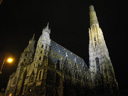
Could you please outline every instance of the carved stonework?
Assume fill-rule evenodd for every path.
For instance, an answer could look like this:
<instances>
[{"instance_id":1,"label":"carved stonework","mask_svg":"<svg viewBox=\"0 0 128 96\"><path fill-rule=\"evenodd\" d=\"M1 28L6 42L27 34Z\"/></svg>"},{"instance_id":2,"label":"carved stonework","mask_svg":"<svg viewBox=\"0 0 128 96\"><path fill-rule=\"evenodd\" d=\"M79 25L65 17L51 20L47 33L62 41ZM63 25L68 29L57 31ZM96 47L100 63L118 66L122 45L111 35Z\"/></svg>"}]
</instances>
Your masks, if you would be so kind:
<instances>
[{"instance_id":1,"label":"carved stonework","mask_svg":"<svg viewBox=\"0 0 128 96\"><path fill-rule=\"evenodd\" d=\"M49 28L49 24L42 30L42 34L37 42L36 48L34 48L35 41L34 38L34 34L31 40L30 40L28 45L24 50L24 51L21 55L17 68L16 72L10 76L6 90L5 95L5 96L9 96L10 93L14 96L68 96L117 96L118 90L118 84L116 81L114 70L110 59L108 49L107 49L101 28L99 26L98 20L93 6L90 6L90 18L89 39L89 68L83 59L65 48L58 44L54 41L50 39L50 34L51 32Z\"/></svg>"}]
</instances>

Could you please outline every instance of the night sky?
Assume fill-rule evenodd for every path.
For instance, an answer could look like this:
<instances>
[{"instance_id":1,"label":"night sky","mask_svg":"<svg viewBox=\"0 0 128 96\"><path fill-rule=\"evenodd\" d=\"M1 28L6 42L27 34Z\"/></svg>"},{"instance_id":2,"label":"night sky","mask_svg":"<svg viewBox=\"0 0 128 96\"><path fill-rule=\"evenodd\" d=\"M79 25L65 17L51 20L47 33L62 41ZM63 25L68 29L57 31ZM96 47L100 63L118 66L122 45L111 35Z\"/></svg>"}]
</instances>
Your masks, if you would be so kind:
<instances>
[{"instance_id":1,"label":"night sky","mask_svg":"<svg viewBox=\"0 0 128 96\"><path fill-rule=\"evenodd\" d=\"M9 75L16 71L16 68L20 55L23 51L26 46L34 33L36 34L36 41L42 33L42 29L47 25L47 22L49 22L51 31L51 39L63 46L84 59L88 66L88 46L89 42L88 29L90 27L89 20L89 5L93 4L97 14L98 19L100 26L103 31L104 36L109 52L112 63L113 64L117 80L118 81L120 90L126 90L128 85L128 80L127 76L128 70L128 65L126 61L128 60L126 53L127 53L127 37L126 32L127 34L126 25L126 12L124 8L123 4L117 4L116 0L87 0L81 1L67 0L61 1L63 0L3 0L3 2L0 6L0 67L5 56L11 56L15 58L15 62L11 65L9 64L5 64L3 69L3 73L0 77L0 89L4 87L5 88L8 81Z\"/></svg>"}]
</instances>

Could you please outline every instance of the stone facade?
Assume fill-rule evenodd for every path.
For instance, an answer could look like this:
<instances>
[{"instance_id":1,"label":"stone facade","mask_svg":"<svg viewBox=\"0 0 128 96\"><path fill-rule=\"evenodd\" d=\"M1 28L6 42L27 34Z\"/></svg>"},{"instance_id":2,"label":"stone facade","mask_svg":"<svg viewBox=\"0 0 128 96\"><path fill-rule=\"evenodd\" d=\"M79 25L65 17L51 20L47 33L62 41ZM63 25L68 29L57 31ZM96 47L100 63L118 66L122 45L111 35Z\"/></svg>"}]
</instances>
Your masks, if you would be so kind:
<instances>
[{"instance_id":1,"label":"stone facade","mask_svg":"<svg viewBox=\"0 0 128 96\"><path fill-rule=\"evenodd\" d=\"M113 96L117 96L118 90L118 84L116 81L114 72L113 68L105 42L102 31L99 25L93 6L90 6L90 21L89 38L90 36L89 45L89 69L88 67L82 58L81 58L75 54L58 44L50 38L50 33L51 33L48 25L43 29L42 34L37 42L36 48L35 50L35 45L34 34L28 45L25 49L23 53L21 55L17 68L16 72L11 75L9 79L5 94L5 96L10 96L8 95L17 96L70 96L92 96L96 95Z\"/></svg>"},{"instance_id":2,"label":"stone facade","mask_svg":"<svg viewBox=\"0 0 128 96\"><path fill-rule=\"evenodd\" d=\"M90 20L89 37L89 61L90 63L89 68L91 75L91 77L93 88L95 88L97 91L99 86L100 87L104 88L105 94L112 96L115 94L116 96L115 92L115 89L118 90L118 84L116 80L114 71L109 55L108 49L107 49L103 35L103 33L100 27L99 28L99 24L97 18L96 13L93 6L90 6Z\"/></svg>"}]
</instances>

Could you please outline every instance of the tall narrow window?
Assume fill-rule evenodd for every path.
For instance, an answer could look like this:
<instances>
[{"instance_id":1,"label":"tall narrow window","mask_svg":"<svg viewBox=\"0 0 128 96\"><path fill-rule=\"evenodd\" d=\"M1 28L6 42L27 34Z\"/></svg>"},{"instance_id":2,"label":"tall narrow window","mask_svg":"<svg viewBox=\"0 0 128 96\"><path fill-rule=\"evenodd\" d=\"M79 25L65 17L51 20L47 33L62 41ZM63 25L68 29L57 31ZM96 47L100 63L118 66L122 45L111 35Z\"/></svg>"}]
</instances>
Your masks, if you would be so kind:
<instances>
[{"instance_id":1,"label":"tall narrow window","mask_svg":"<svg viewBox=\"0 0 128 96\"><path fill-rule=\"evenodd\" d=\"M60 69L60 61L58 59L56 66L57 69Z\"/></svg>"},{"instance_id":2,"label":"tall narrow window","mask_svg":"<svg viewBox=\"0 0 128 96\"><path fill-rule=\"evenodd\" d=\"M24 55L27 56L27 53Z\"/></svg>"},{"instance_id":3,"label":"tall narrow window","mask_svg":"<svg viewBox=\"0 0 128 96\"><path fill-rule=\"evenodd\" d=\"M96 68L97 66L98 71L100 71L99 59L97 56L95 59L96 63Z\"/></svg>"},{"instance_id":4,"label":"tall narrow window","mask_svg":"<svg viewBox=\"0 0 128 96\"><path fill-rule=\"evenodd\" d=\"M45 46L43 45L40 47L43 48Z\"/></svg>"},{"instance_id":5,"label":"tall narrow window","mask_svg":"<svg viewBox=\"0 0 128 96\"><path fill-rule=\"evenodd\" d=\"M47 50L47 44L45 49Z\"/></svg>"},{"instance_id":6,"label":"tall narrow window","mask_svg":"<svg viewBox=\"0 0 128 96\"><path fill-rule=\"evenodd\" d=\"M39 57L39 60L41 60L41 57Z\"/></svg>"},{"instance_id":7,"label":"tall narrow window","mask_svg":"<svg viewBox=\"0 0 128 96\"><path fill-rule=\"evenodd\" d=\"M41 75L42 71L40 71L39 74L39 81L41 79Z\"/></svg>"},{"instance_id":8,"label":"tall narrow window","mask_svg":"<svg viewBox=\"0 0 128 96\"><path fill-rule=\"evenodd\" d=\"M96 37L94 37L94 41L96 41Z\"/></svg>"},{"instance_id":9,"label":"tall narrow window","mask_svg":"<svg viewBox=\"0 0 128 96\"><path fill-rule=\"evenodd\" d=\"M29 79L29 82L33 82L34 80L34 74L33 71Z\"/></svg>"}]
</instances>

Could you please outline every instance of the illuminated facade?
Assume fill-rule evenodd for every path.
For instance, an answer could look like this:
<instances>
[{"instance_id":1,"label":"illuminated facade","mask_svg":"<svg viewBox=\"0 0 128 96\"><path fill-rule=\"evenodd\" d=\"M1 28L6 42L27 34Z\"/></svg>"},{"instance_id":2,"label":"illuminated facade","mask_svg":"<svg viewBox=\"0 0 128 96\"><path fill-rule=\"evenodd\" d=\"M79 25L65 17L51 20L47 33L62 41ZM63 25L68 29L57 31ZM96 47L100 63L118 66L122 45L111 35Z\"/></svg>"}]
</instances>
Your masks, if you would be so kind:
<instances>
[{"instance_id":1,"label":"illuminated facade","mask_svg":"<svg viewBox=\"0 0 128 96\"><path fill-rule=\"evenodd\" d=\"M7 96L10 94L17 96L21 95L26 96L94 96L94 95L117 96L118 90L118 84L116 81L114 72L112 64L109 55L105 42L102 31L99 25L94 8L93 6L90 6L90 21L89 38L90 36L89 45L89 68L86 64L84 60L75 54L58 44L55 41L51 40L50 35L51 32L48 25L43 29L42 34L37 42L36 49L34 48L35 44L34 35L32 38L29 42L28 46L26 47L24 51L21 55L17 68L16 72L11 75L9 79L5 94L5 96Z\"/></svg>"}]
</instances>

